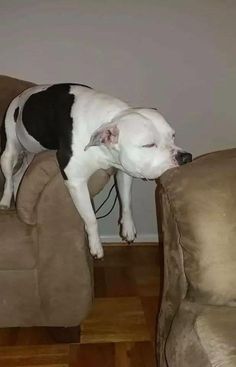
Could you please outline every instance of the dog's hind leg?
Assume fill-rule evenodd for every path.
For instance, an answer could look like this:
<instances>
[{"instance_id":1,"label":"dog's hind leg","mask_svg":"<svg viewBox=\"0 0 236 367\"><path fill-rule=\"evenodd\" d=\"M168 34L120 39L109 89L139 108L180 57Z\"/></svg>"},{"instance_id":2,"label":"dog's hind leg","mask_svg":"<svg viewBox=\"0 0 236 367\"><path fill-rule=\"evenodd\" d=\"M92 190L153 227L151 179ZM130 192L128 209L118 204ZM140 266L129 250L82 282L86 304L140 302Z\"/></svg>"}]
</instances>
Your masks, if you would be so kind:
<instances>
[{"instance_id":1,"label":"dog's hind leg","mask_svg":"<svg viewBox=\"0 0 236 367\"><path fill-rule=\"evenodd\" d=\"M0 202L0 209L6 209L10 207L11 200L13 192L13 170L18 160L18 156L21 150L21 148L18 141L14 141L8 140L6 146L6 147L1 157L1 168L3 173L5 177L5 181L4 190L2 198Z\"/></svg>"},{"instance_id":2,"label":"dog's hind leg","mask_svg":"<svg viewBox=\"0 0 236 367\"><path fill-rule=\"evenodd\" d=\"M14 168L17 163L19 154L22 152L22 147L17 138L15 128L16 122L15 124L14 116L17 106L18 98L16 97L11 103L7 111L5 121L6 139L7 137L6 145L5 149L1 157L1 168L3 173L5 177L5 182L3 195L0 202L0 209L6 209L10 207L13 190L13 172Z\"/></svg>"}]
</instances>

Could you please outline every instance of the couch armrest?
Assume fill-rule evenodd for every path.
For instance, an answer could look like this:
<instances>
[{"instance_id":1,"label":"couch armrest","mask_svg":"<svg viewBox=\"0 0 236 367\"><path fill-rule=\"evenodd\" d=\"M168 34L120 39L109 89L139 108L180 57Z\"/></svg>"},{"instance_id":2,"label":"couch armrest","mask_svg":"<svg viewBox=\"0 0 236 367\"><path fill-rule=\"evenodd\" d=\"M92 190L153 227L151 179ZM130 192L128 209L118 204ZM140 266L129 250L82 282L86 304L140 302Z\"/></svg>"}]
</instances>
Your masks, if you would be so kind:
<instances>
[{"instance_id":1,"label":"couch armrest","mask_svg":"<svg viewBox=\"0 0 236 367\"><path fill-rule=\"evenodd\" d=\"M18 190L16 202L17 211L19 216L21 220L27 224L32 225L36 225L36 208L40 195L52 178L53 179L58 173L58 168L56 162L55 152L48 151L40 154L35 157L26 171L23 178Z\"/></svg>"},{"instance_id":2,"label":"couch armrest","mask_svg":"<svg viewBox=\"0 0 236 367\"><path fill-rule=\"evenodd\" d=\"M26 172L18 191L17 202L18 214L21 219L28 224L35 225L37 234L37 268L38 290L40 298L40 322L42 326L78 326L89 312L93 298L93 263L89 251L88 242L83 221L75 207L58 168L55 152L44 152L36 157L31 163ZM103 188L104 184L108 181L112 171L102 171L94 173L89 182L90 193L93 195Z\"/></svg>"},{"instance_id":3,"label":"couch armrest","mask_svg":"<svg viewBox=\"0 0 236 367\"><path fill-rule=\"evenodd\" d=\"M51 180L58 176L58 180L60 180L63 187L64 185L63 179L59 170L55 152L53 151L47 151L39 154L35 157L26 171L18 190L16 204L18 214L21 220L27 224L31 225L35 225L37 221L36 207L42 193ZM109 181L110 177L115 171L111 169L106 171L102 170L97 171L90 179L88 184L91 197L97 194L105 185Z\"/></svg>"},{"instance_id":4,"label":"couch armrest","mask_svg":"<svg viewBox=\"0 0 236 367\"><path fill-rule=\"evenodd\" d=\"M88 241L83 222L71 199L69 192L64 184L62 176L60 172L50 179L45 188L39 196L35 211L35 215L37 220L38 248L38 264L37 268L39 292L41 300L42 322L44 325L57 326L74 326L79 325L89 312L93 298L93 263L92 258L89 253Z\"/></svg>"},{"instance_id":5,"label":"couch armrest","mask_svg":"<svg viewBox=\"0 0 236 367\"><path fill-rule=\"evenodd\" d=\"M163 262L164 271L162 275L164 277L164 281L162 285L162 294L161 305L158 320L158 327L157 348L158 358L161 362L165 360L165 354L164 350L165 346L165 342L169 333L173 319L183 299L185 298L187 290L187 281L184 273L183 258L182 251L179 244L180 236L175 218L175 214L171 205L168 195L163 186L159 184L156 191L156 201L159 206L158 210L161 215L161 223L159 223L161 234L161 239L163 239Z\"/></svg>"}]
</instances>

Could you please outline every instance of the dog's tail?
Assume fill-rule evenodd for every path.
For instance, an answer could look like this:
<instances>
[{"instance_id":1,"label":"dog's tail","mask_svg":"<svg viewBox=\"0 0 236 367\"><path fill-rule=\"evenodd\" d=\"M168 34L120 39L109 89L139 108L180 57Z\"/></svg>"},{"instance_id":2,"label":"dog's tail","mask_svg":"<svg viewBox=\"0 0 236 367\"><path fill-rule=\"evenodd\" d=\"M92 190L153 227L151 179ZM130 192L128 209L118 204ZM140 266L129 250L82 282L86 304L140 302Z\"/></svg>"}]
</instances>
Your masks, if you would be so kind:
<instances>
[{"instance_id":1,"label":"dog's tail","mask_svg":"<svg viewBox=\"0 0 236 367\"><path fill-rule=\"evenodd\" d=\"M6 139L7 141L6 134L5 126L6 110L5 113L4 113L0 129L0 157L5 149L6 145Z\"/></svg>"}]
</instances>

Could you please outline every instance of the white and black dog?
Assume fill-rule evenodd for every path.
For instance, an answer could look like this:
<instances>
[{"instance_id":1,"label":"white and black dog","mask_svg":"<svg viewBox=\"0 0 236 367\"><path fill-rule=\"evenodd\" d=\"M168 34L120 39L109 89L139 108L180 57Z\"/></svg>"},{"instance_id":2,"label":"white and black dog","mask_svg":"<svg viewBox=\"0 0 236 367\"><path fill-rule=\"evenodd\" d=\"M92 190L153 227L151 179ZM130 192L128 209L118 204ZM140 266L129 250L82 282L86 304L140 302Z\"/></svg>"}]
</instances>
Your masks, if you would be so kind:
<instances>
[{"instance_id":1,"label":"white and black dog","mask_svg":"<svg viewBox=\"0 0 236 367\"><path fill-rule=\"evenodd\" d=\"M96 91L84 85L76 84L56 84L36 86L27 89L12 101L6 113L5 124L7 141L6 146L1 158L1 165L5 180L4 193L0 203L2 209L9 207L13 192L13 170L20 154L25 151L35 154L45 150L57 150L57 160L64 179L76 207L84 221L88 235L91 254L98 258L103 257L103 251L98 232L96 218L91 203L87 185L88 178L97 170L113 167L118 168L117 181L122 207L122 235L129 243L135 239L136 232L131 213L131 189L132 177L148 179L153 179L157 178L168 169L191 161L191 154L184 151L176 146L174 142L174 131L156 109L148 108L131 108L127 103L115 98Z\"/></svg>"}]
</instances>

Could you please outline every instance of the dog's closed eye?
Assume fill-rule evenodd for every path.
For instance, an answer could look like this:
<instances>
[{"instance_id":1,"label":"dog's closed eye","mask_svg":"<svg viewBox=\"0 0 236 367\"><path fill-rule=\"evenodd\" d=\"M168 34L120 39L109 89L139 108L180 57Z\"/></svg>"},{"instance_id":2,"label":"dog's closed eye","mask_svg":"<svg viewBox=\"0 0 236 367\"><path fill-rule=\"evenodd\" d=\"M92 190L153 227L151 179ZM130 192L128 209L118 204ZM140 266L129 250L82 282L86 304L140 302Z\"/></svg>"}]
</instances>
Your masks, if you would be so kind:
<instances>
[{"instance_id":1,"label":"dog's closed eye","mask_svg":"<svg viewBox=\"0 0 236 367\"><path fill-rule=\"evenodd\" d=\"M148 144L142 145L142 147L149 148L150 148L158 146L154 143L152 143Z\"/></svg>"}]
</instances>

